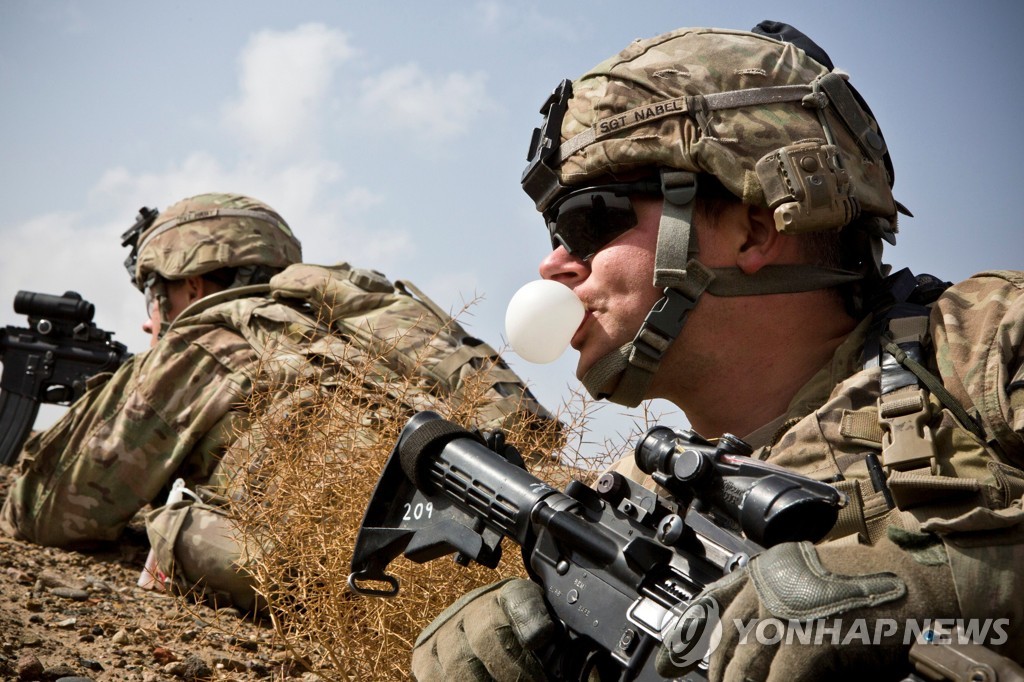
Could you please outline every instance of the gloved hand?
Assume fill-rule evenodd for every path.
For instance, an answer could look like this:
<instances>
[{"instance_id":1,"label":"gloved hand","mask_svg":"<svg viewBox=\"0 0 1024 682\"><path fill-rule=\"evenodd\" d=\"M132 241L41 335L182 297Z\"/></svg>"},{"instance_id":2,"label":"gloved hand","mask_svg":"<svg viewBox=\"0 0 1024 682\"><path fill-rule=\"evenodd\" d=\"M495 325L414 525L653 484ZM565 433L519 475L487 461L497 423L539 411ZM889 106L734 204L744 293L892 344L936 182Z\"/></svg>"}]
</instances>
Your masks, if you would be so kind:
<instances>
[{"instance_id":1,"label":"gloved hand","mask_svg":"<svg viewBox=\"0 0 1024 682\"><path fill-rule=\"evenodd\" d=\"M558 631L544 604L542 588L531 580L507 579L467 593L438 616L418 637L412 652L412 672L419 682L445 682L451 680L542 681L546 678L538 660L530 653L550 642Z\"/></svg>"},{"instance_id":2,"label":"gloved hand","mask_svg":"<svg viewBox=\"0 0 1024 682\"><path fill-rule=\"evenodd\" d=\"M928 628L926 621L959 616L952 575L941 540L932 535L900 533L901 546L885 538L873 547L852 545L815 547L808 542L779 544L751 560L747 566L706 587L666 635L656 661L659 674L675 677L692 665L693 656L682 666L687 640L713 626L714 614L721 616L721 640L710 656L709 678L711 682L755 680L781 681L828 679L864 679L873 671L892 675L908 667L907 653L920 631L906 632L909 618L914 628Z\"/></svg>"}]
</instances>

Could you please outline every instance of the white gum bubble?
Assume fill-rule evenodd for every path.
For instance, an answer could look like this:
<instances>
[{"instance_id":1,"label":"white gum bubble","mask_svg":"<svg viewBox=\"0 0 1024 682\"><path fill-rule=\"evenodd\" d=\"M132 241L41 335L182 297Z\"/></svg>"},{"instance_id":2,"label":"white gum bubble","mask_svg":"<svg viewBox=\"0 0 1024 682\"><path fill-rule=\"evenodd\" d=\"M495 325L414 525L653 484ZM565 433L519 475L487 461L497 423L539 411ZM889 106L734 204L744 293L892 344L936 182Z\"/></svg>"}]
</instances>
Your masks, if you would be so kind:
<instances>
[{"instance_id":1,"label":"white gum bubble","mask_svg":"<svg viewBox=\"0 0 1024 682\"><path fill-rule=\"evenodd\" d=\"M560 283L549 280L537 280L528 283L519 289L508 304L505 321L507 338L512 348L519 356L532 363L543 364L553 362L563 354L583 319L585 312L584 305L571 289Z\"/></svg>"}]
</instances>

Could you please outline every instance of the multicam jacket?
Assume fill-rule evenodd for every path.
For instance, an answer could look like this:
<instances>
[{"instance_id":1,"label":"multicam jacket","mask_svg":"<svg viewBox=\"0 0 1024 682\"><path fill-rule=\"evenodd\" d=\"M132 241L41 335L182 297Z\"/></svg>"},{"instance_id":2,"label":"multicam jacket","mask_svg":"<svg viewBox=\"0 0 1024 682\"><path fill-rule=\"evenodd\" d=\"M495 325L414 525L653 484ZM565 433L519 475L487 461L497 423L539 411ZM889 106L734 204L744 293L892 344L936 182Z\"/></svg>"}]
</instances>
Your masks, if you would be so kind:
<instances>
[{"instance_id":1,"label":"multicam jacket","mask_svg":"<svg viewBox=\"0 0 1024 682\"><path fill-rule=\"evenodd\" d=\"M1024 272L984 272L948 289L932 306L927 322L926 365L984 432L980 437L970 431L934 393L926 390L927 404L920 440L931 439L920 458L900 461L892 434L893 422L880 417L880 367L871 357L873 318L865 319L837 350L831 360L796 394L784 415L745 438L756 448L754 456L833 484L850 495L850 501L826 541L875 544L890 525L938 533L943 539L953 573L959 607L964 618L1009 618L1010 636L1005 652L1019 659L1024 636L1024 586L1019 567L1024 565L1024 373ZM653 488L653 482L628 457L613 468ZM867 456L877 456L885 474L885 493L871 481Z\"/></svg>"},{"instance_id":2,"label":"multicam jacket","mask_svg":"<svg viewBox=\"0 0 1024 682\"><path fill-rule=\"evenodd\" d=\"M342 265L327 268L299 263L287 269L259 292L231 290L205 298L184 312L155 346L94 385L53 427L29 440L21 457L21 473L4 503L0 526L8 535L46 545L65 546L84 541L115 540L135 514L152 501L162 502L173 479L183 478L189 488L208 482L221 458L247 426L245 402L259 382L280 382L303 367L302 359L312 353L328 353L332 344L344 343L385 359L382 371L417 376L424 390L456 395L470 381L483 382L491 402L480 410L478 427L498 426L520 414L551 418L491 347L472 338L452 319L377 273Z\"/></svg>"}]
</instances>

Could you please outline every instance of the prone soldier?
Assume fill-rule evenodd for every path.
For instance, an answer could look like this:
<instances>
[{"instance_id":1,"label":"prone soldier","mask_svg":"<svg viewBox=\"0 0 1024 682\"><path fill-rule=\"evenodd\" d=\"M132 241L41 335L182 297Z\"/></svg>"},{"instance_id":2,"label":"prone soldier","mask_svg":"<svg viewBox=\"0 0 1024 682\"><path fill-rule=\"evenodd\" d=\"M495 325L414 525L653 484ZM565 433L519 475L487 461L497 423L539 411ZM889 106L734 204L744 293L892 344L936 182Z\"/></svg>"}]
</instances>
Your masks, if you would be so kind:
<instances>
[{"instance_id":1,"label":"prone soldier","mask_svg":"<svg viewBox=\"0 0 1024 682\"><path fill-rule=\"evenodd\" d=\"M331 365L323 358L342 357L349 346L375 358L385 347L407 362L383 358L391 371L419 375L440 394L452 395L471 380L488 398L477 413L478 427L496 427L521 416L551 418L489 345L477 341L414 287L394 284L380 273L343 265L324 267L301 263L301 245L284 219L265 203L243 195L208 193L184 199L161 213L146 208L122 240L132 250L125 263L134 285L145 294L148 318L143 325L152 346L87 391L54 426L30 439L21 455L20 470L0 513L0 529L18 539L59 547L117 539L134 515L149 503L155 508L145 519L156 565L150 568L160 586L169 575L180 589L196 588L248 610L257 605L251 574L245 570L247 555L231 520L213 496L196 501L181 498L183 488L194 492L205 486L222 493L239 463L231 452L254 419L245 401L262 386L280 387L304 371Z\"/></svg>"}]
</instances>

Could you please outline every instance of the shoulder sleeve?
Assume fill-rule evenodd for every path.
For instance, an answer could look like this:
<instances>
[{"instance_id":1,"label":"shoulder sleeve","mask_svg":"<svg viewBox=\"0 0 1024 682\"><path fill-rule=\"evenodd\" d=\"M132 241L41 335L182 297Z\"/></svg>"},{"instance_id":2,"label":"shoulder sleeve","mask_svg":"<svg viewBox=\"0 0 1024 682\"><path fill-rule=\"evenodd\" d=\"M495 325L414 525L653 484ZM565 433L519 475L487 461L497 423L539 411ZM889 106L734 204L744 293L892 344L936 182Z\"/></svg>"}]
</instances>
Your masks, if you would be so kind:
<instances>
[{"instance_id":1,"label":"shoulder sleeve","mask_svg":"<svg viewBox=\"0 0 1024 682\"><path fill-rule=\"evenodd\" d=\"M1024 272L999 271L982 273L952 287L936 302L930 319L935 344L937 368L947 389L969 409L973 406L980 417L990 438L996 441L1013 464L1024 467Z\"/></svg>"}]
</instances>

